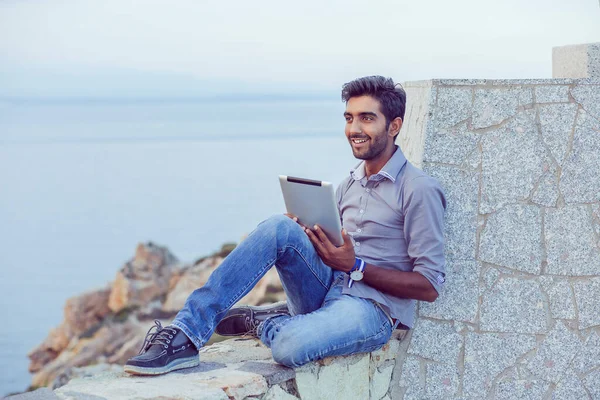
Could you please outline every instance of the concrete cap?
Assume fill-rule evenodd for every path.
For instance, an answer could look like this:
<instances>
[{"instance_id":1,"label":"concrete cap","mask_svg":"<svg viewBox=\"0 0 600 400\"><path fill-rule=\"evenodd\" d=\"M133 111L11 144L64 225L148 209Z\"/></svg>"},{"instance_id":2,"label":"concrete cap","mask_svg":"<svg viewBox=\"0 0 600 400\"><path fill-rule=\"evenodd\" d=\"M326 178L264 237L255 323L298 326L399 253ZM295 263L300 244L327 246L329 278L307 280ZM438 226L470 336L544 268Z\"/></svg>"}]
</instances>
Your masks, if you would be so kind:
<instances>
[{"instance_id":1,"label":"concrete cap","mask_svg":"<svg viewBox=\"0 0 600 400\"><path fill-rule=\"evenodd\" d=\"M552 56L553 70L553 78L570 78L574 79L583 78L600 78L600 43L592 43L588 44L572 45L558 47L554 47Z\"/></svg>"}]
</instances>

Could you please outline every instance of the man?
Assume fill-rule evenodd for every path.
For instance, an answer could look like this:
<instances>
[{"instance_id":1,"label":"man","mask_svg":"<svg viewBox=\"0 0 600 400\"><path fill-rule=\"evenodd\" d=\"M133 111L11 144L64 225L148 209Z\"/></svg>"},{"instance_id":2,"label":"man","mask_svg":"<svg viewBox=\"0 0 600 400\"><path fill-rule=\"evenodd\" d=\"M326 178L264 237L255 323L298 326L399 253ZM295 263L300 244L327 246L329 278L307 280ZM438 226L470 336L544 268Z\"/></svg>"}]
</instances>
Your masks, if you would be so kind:
<instances>
[{"instance_id":1,"label":"man","mask_svg":"<svg viewBox=\"0 0 600 400\"><path fill-rule=\"evenodd\" d=\"M158 374L198 365L198 349L206 343L214 331L226 335L253 334L272 350L274 360L291 368L325 357L373 351L387 343L395 327L411 328L414 321L415 300L434 302L444 282L443 216L446 205L444 194L438 182L408 162L394 142L403 124L406 93L389 78L374 76L355 80L343 85L342 98L345 102L345 133L355 157L362 161L339 186L336 193L343 224L343 246L335 247L319 227L302 227L294 216L275 216L261 223L223 262L212 274L206 284L191 294L171 325L163 328L159 323L149 331L140 354L127 361L125 371L134 374ZM266 307L250 307L230 308L249 291L274 264L277 269L287 296L287 303Z\"/></svg>"}]
</instances>

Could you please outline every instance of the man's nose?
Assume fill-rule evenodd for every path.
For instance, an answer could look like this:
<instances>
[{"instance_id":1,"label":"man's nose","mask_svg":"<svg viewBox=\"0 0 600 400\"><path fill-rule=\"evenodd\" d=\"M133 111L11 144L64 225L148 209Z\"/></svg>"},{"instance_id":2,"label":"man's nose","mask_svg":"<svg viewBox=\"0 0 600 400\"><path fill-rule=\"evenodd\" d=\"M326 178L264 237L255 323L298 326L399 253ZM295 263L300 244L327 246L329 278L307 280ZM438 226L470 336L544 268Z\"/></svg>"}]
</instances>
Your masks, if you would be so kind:
<instances>
[{"instance_id":1,"label":"man's nose","mask_svg":"<svg viewBox=\"0 0 600 400\"><path fill-rule=\"evenodd\" d=\"M361 128L360 124L358 120L354 119L351 123L349 132L352 134L357 133L361 133Z\"/></svg>"}]
</instances>

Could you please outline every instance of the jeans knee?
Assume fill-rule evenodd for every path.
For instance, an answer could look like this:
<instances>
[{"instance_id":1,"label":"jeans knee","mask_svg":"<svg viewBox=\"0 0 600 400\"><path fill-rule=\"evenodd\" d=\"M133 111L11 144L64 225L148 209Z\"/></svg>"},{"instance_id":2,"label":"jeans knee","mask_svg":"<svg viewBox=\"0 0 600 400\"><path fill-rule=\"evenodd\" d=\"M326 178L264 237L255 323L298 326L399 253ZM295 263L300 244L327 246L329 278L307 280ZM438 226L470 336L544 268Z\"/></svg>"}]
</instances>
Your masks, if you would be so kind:
<instances>
[{"instance_id":1,"label":"jeans knee","mask_svg":"<svg viewBox=\"0 0 600 400\"><path fill-rule=\"evenodd\" d=\"M288 237L291 232L296 229L299 229L299 225L294 221L288 217L284 215L274 215L263 221L259 226L260 229L268 231L268 233L282 239Z\"/></svg>"},{"instance_id":2,"label":"jeans knee","mask_svg":"<svg viewBox=\"0 0 600 400\"><path fill-rule=\"evenodd\" d=\"M290 218L285 215L281 214L277 214L272 216L265 220L265 221L269 226L273 226L277 228L296 225L296 222L295 222Z\"/></svg>"},{"instance_id":3,"label":"jeans knee","mask_svg":"<svg viewBox=\"0 0 600 400\"><path fill-rule=\"evenodd\" d=\"M271 348L274 361L278 363L287 367L292 368L298 367L304 364L303 362L299 362L296 356L290 347L283 346L277 345L273 345Z\"/></svg>"},{"instance_id":4,"label":"jeans knee","mask_svg":"<svg viewBox=\"0 0 600 400\"><path fill-rule=\"evenodd\" d=\"M284 331L278 333L277 337L271 343L272 358L278 363L291 368L299 367L310 361L306 356L306 352L302 345L299 342L298 338L294 338L295 335L288 334Z\"/></svg>"}]
</instances>

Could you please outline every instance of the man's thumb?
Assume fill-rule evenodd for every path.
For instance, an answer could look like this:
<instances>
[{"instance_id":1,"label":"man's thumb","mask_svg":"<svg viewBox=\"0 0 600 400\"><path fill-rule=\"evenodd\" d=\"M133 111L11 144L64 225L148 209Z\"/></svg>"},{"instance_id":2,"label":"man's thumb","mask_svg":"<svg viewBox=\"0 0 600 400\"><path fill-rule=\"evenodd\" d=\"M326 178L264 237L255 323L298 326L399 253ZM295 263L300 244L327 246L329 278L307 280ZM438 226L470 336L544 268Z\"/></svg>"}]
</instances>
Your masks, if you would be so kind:
<instances>
[{"instance_id":1,"label":"man's thumb","mask_svg":"<svg viewBox=\"0 0 600 400\"><path fill-rule=\"evenodd\" d=\"M342 236L345 243L350 243L351 245L351 239L346 230L347 229L342 229Z\"/></svg>"}]
</instances>

